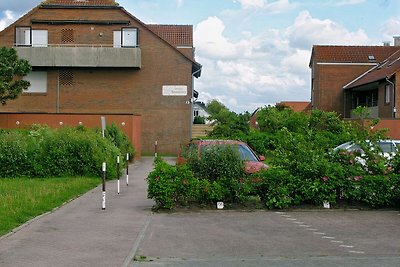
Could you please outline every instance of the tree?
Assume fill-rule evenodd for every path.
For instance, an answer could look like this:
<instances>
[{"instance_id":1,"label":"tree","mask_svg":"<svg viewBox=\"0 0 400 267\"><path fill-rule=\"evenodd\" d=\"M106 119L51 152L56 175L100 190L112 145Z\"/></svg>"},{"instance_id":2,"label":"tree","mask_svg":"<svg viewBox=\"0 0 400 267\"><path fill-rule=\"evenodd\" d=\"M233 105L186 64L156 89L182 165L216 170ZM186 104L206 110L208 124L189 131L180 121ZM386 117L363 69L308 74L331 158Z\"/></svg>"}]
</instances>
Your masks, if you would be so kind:
<instances>
[{"instance_id":1,"label":"tree","mask_svg":"<svg viewBox=\"0 0 400 267\"><path fill-rule=\"evenodd\" d=\"M241 135L249 133L249 125L250 113L246 112L242 114L236 114L235 112L231 111L224 105L216 100L213 100L207 104L207 110L210 115L209 120L212 120L214 128L208 135L212 137L223 138L236 138Z\"/></svg>"},{"instance_id":2,"label":"tree","mask_svg":"<svg viewBox=\"0 0 400 267\"><path fill-rule=\"evenodd\" d=\"M14 48L0 47L0 101L2 105L5 105L8 100L16 99L20 94L30 86L29 82L22 79L22 77L26 75L30 72L31 68L27 60L21 59L18 58L16 50Z\"/></svg>"}]
</instances>

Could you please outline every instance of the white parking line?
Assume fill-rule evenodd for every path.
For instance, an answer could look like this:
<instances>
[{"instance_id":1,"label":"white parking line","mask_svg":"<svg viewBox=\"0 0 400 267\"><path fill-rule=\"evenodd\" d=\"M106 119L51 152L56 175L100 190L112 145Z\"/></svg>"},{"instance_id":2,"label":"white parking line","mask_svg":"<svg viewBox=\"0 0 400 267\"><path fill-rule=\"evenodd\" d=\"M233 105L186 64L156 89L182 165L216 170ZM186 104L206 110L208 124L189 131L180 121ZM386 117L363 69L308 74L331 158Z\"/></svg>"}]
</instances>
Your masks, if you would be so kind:
<instances>
[{"instance_id":1,"label":"white parking line","mask_svg":"<svg viewBox=\"0 0 400 267\"><path fill-rule=\"evenodd\" d=\"M350 245L340 245L340 247L347 248L354 248L354 246Z\"/></svg>"},{"instance_id":2,"label":"white parking line","mask_svg":"<svg viewBox=\"0 0 400 267\"><path fill-rule=\"evenodd\" d=\"M348 251L349 253L360 254L365 254L365 252L363 251L355 251L352 250Z\"/></svg>"},{"instance_id":3,"label":"white parking line","mask_svg":"<svg viewBox=\"0 0 400 267\"><path fill-rule=\"evenodd\" d=\"M297 219L293 218L285 218L288 220L297 221Z\"/></svg>"},{"instance_id":4,"label":"white parking line","mask_svg":"<svg viewBox=\"0 0 400 267\"><path fill-rule=\"evenodd\" d=\"M314 234L321 235L327 235L325 233L321 232L313 232Z\"/></svg>"},{"instance_id":5,"label":"white parking line","mask_svg":"<svg viewBox=\"0 0 400 267\"><path fill-rule=\"evenodd\" d=\"M345 243L343 241L333 240L330 241L333 243Z\"/></svg>"},{"instance_id":6,"label":"white parking line","mask_svg":"<svg viewBox=\"0 0 400 267\"><path fill-rule=\"evenodd\" d=\"M335 239L335 237L327 236L322 236L323 239Z\"/></svg>"},{"instance_id":7,"label":"white parking line","mask_svg":"<svg viewBox=\"0 0 400 267\"><path fill-rule=\"evenodd\" d=\"M308 225L302 224L298 226L303 227L307 228L311 226Z\"/></svg>"},{"instance_id":8,"label":"white parking line","mask_svg":"<svg viewBox=\"0 0 400 267\"><path fill-rule=\"evenodd\" d=\"M305 230L312 231L318 231L318 229L314 228L308 228Z\"/></svg>"},{"instance_id":9,"label":"white parking line","mask_svg":"<svg viewBox=\"0 0 400 267\"><path fill-rule=\"evenodd\" d=\"M297 221L293 221L293 223L298 224L304 224L304 222Z\"/></svg>"}]
</instances>

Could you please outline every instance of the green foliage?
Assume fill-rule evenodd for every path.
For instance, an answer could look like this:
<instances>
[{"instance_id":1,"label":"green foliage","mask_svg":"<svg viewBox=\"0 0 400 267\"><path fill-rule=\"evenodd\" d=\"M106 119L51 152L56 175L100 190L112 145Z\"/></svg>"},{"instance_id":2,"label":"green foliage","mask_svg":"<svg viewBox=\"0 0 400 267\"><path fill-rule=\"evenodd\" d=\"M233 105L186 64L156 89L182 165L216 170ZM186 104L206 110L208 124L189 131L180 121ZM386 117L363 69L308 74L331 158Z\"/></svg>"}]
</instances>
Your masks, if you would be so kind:
<instances>
[{"instance_id":1,"label":"green foliage","mask_svg":"<svg viewBox=\"0 0 400 267\"><path fill-rule=\"evenodd\" d=\"M211 145L207 146L202 146L200 153L200 159L198 156L196 151L194 151L188 155L188 164L192 171L194 172L196 176L202 179L206 179L212 182L223 178L238 179L243 177L245 168L244 163L239 157L238 150L234 148L234 145Z\"/></svg>"},{"instance_id":2,"label":"green foliage","mask_svg":"<svg viewBox=\"0 0 400 267\"><path fill-rule=\"evenodd\" d=\"M9 131L0 133L0 177L15 177L26 176L30 177L73 176L102 176L101 166L103 161L107 163L107 178L115 177L117 172L116 159L117 155L121 155L120 149L113 143L106 139L102 138L99 132L81 127L75 128L65 127L55 130L45 126L33 125L29 131ZM127 145L122 141L123 148Z\"/></svg>"},{"instance_id":3,"label":"green foliage","mask_svg":"<svg viewBox=\"0 0 400 267\"><path fill-rule=\"evenodd\" d=\"M105 137L111 141L115 146L119 148L120 151L122 156L124 156L129 153L130 158L133 159L135 154L134 148L133 148L132 144L128 138L117 125L113 122L111 125L107 125L106 128L105 133Z\"/></svg>"},{"instance_id":4,"label":"green foliage","mask_svg":"<svg viewBox=\"0 0 400 267\"><path fill-rule=\"evenodd\" d=\"M0 104L5 105L8 100L16 99L20 94L30 86L30 82L21 79L26 75L30 72L31 68L27 60L19 59L18 58L16 50L13 48L0 47Z\"/></svg>"},{"instance_id":5,"label":"green foliage","mask_svg":"<svg viewBox=\"0 0 400 267\"><path fill-rule=\"evenodd\" d=\"M163 208L172 209L177 204L184 204L197 199L198 193L198 180L194 178L192 172L185 166L173 166L160 159L156 159L155 164L155 169L147 176L148 188L148 197L155 201L158 207Z\"/></svg>"},{"instance_id":6,"label":"green foliage","mask_svg":"<svg viewBox=\"0 0 400 267\"><path fill-rule=\"evenodd\" d=\"M187 150L188 165L192 174L191 186L185 191L178 191L174 183L168 184L163 188L173 188L172 192L181 192L184 198L199 203L214 203L221 200L230 203L245 203L249 199L260 199L267 208L285 208L303 204L321 206L325 200L334 206L338 203L361 203L374 207L400 206L400 153L389 161L383 157L380 148L373 142L385 138L385 131L372 131L371 127L341 120L335 113L313 110L308 114L295 112L290 109L278 107L267 107L259 111L257 119L260 130L233 130L228 129L237 116L220 103L213 102L212 110L217 129L212 136L244 140L259 154L272 155L271 162L272 168L252 175L247 175L240 171L243 167L235 169L239 164L235 155L220 148L213 148L202 151L200 157L196 153L192 155ZM360 146L364 152L333 151L334 147L350 140ZM168 207L176 205L178 196L172 194L173 198ZM180 175L176 169L175 177ZM163 194L161 189L158 194Z\"/></svg>"},{"instance_id":7,"label":"green foliage","mask_svg":"<svg viewBox=\"0 0 400 267\"><path fill-rule=\"evenodd\" d=\"M253 175L251 181L253 181L256 192L267 208L271 209L278 208L287 208L296 204L299 204L299 199L297 190L299 183L292 174L288 171L281 168L273 168Z\"/></svg>"},{"instance_id":8,"label":"green foliage","mask_svg":"<svg viewBox=\"0 0 400 267\"><path fill-rule=\"evenodd\" d=\"M193 124L205 124L205 118L201 116L195 116L194 119Z\"/></svg>"},{"instance_id":9,"label":"green foliage","mask_svg":"<svg viewBox=\"0 0 400 267\"><path fill-rule=\"evenodd\" d=\"M250 114L247 112L243 114L237 114L231 111L222 104L216 100L214 100L207 104L207 109L210 114L209 120L213 121L213 129L208 135L212 137L221 138L234 138L242 134L248 134L250 129L249 128L249 124Z\"/></svg>"}]
</instances>

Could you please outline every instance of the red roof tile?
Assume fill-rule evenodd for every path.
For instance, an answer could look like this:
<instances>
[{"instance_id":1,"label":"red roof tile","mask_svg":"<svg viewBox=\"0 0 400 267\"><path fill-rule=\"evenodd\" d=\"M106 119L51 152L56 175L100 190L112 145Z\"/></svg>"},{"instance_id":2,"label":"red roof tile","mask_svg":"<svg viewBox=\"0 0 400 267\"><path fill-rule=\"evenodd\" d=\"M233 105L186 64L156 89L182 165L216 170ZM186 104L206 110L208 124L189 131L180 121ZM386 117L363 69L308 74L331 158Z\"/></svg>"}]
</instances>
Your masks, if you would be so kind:
<instances>
[{"instance_id":1,"label":"red roof tile","mask_svg":"<svg viewBox=\"0 0 400 267\"><path fill-rule=\"evenodd\" d=\"M311 110L311 102L292 101L291 101L283 101L279 103L277 103L277 105L281 105L286 106L292 109L293 111L298 112L302 112L306 111Z\"/></svg>"},{"instance_id":2,"label":"red roof tile","mask_svg":"<svg viewBox=\"0 0 400 267\"><path fill-rule=\"evenodd\" d=\"M311 61L326 63L376 63L380 62L384 60L397 51L400 50L400 46L329 46L315 45L312 52ZM373 56L374 59L370 59L369 56Z\"/></svg>"},{"instance_id":3,"label":"red roof tile","mask_svg":"<svg viewBox=\"0 0 400 267\"><path fill-rule=\"evenodd\" d=\"M379 65L375 66L368 71L357 78L349 84L344 87L346 89L352 88L371 83L388 78L389 78L398 71L400 70L400 50L399 50L382 62Z\"/></svg>"},{"instance_id":4,"label":"red roof tile","mask_svg":"<svg viewBox=\"0 0 400 267\"><path fill-rule=\"evenodd\" d=\"M117 6L118 4L113 0L47 0L42 3L42 4L47 5L54 5L73 6Z\"/></svg>"},{"instance_id":5,"label":"red roof tile","mask_svg":"<svg viewBox=\"0 0 400 267\"><path fill-rule=\"evenodd\" d=\"M147 24L146 26L152 31L163 39L165 40L172 45L176 47L177 46L193 46L193 26L191 25L165 25Z\"/></svg>"}]
</instances>

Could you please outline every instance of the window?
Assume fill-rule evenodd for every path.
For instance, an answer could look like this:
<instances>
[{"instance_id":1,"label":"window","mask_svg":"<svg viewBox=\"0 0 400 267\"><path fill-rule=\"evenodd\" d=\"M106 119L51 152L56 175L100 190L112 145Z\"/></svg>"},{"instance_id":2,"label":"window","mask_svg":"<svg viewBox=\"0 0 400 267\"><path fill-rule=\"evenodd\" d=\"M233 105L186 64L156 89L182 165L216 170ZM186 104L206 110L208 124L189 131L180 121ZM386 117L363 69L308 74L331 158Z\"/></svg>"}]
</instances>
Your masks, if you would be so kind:
<instances>
[{"instance_id":1,"label":"window","mask_svg":"<svg viewBox=\"0 0 400 267\"><path fill-rule=\"evenodd\" d=\"M391 88L389 84L385 85L385 104L391 103L390 102L390 88Z\"/></svg>"},{"instance_id":2,"label":"window","mask_svg":"<svg viewBox=\"0 0 400 267\"><path fill-rule=\"evenodd\" d=\"M113 38L113 46L116 47L137 47L138 45L138 32L137 28L122 28L121 31L114 31Z\"/></svg>"},{"instance_id":3,"label":"window","mask_svg":"<svg viewBox=\"0 0 400 267\"><path fill-rule=\"evenodd\" d=\"M199 110L194 110L194 115L195 117L199 116Z\"/></svg>"},{"instance_id":4,"label":"window","mask_svg":"<svg viewBox=\"0 0 400 267\"><path fill-rule=\"evenodd\" d=\"M135 28L123 28L122 31L122 46L125 47L136 47L137 45L137 29Z\"/></svg>"},{"instance_id":5,"label":"window","mask_svg":"<svg viewBox=\"0 0 400 267\"><path fill-rule=\"evenodd\" d=\"M31 28L29 27L16 27L16 39L15 37L16 45L19 46L23 46L27 45L27 46L31 45Z\"/></svg>"},{"instance_id":6,"label":"window","mask_svg":"<svg viewBox=\"0 0 400 267\"><path fill-rule=\"evenodd\" d=\"M47 47L48 45L48 31L46 30L32 30L32 47Z\"/></svg>"},{"instance_id":7,"label":"window","mask_svg":"<svg viewBox=\"0 0 400 267\"><path fill-rule=\"evenodd\" d=\"M43 47L47 47L48 45L48 31L46 30L33 30L29 27L16 27L16 45L19 46L24 46Z\"/></svg>"},{"instance_id":8,"label":"window","mask_svg":"<svg viewBox=\"0 0 400 267\"><path fill-rule=\"evenodd\" d=\"M46 93L47 91L47 72L43 71L31 71L29 74L24 77L24 81L25 80L30 82L30 87L25 91L23 92L28 93Z\"/></svg>"},{"instance_id":9,"label":"window","mask_svg":"<svg viewBox=\"0 0 400 267\"><path fill-rule=\"evenodd\" d=\"M122 43L121 36L121 31L114 31L114 47L116 48L120 48Z\"/></svg>"}]
</instances>

